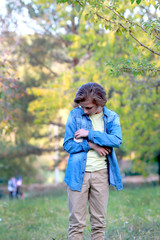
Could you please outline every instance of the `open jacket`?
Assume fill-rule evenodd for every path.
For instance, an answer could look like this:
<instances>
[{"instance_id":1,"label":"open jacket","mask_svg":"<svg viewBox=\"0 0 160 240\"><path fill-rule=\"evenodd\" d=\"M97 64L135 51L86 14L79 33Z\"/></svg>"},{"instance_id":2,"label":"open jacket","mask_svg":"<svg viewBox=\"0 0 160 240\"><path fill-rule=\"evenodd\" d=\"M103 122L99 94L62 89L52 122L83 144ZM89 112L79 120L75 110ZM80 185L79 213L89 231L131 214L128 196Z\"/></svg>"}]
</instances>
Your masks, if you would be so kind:
<instances>
[{"instance_id":1,"label":"open jacket","mask_svg":"<svg viewBox=\"0 0 160 240\"><path fill-rule=\"evenodd\" d=\"M104 132L96 131L92 130L92 122L88 116L84 112L81 107L73 109L70 113L66 125L65 134L63 146L66 151L70 154L69 157L64 181L72 190L81 191L81 187L82 187L86 164L87 156L87 152L91 149L88 143L88 141L92 142L101 146L107 147L111 147L111 154L107 155L108 159L108 164L109 184L115 186L119 190L123 189L123 186L118 164L114 149L114 147L119 147L122 143L122 136L119 117L115 112L104 107L103 110L104 128ZM84 129L89 130L88 138L83 138L83 142L78 142L74 141L74 133L79 129Z\"/></svg>"}]
</instances>

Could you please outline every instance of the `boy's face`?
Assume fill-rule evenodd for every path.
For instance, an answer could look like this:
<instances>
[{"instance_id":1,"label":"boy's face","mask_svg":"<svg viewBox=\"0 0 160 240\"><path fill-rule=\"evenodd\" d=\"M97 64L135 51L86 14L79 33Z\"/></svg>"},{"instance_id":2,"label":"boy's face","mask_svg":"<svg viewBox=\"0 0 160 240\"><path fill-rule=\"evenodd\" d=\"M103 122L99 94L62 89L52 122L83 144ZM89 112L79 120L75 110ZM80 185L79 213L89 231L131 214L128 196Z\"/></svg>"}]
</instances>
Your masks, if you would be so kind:
<instances>
[{"instance_id":1,"label":"boy's face","mask_svg":"<svg viewBox=\"0 0 160 240\"><path fill-rule=\"evenodd\" d=\"M83 110L85 114L90 115L96 114L102 112L103 110L104 109L100 106L97 106L97 105L93 103L92 99L88 99L88 100L80 102L79 103L79 104Z\"/></svg>"}]
</instances>

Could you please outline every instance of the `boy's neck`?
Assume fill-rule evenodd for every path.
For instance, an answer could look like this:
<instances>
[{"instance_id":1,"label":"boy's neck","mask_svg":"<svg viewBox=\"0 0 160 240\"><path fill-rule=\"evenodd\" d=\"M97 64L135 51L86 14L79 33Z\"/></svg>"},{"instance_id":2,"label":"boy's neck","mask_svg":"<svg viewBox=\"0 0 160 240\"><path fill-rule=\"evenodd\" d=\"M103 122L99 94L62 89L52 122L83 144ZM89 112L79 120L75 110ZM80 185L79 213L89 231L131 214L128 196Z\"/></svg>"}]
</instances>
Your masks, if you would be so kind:
<instances>
[{"instance_id":1,"label":"boy's neck","mask_svg":"<svg viewBox=\"0 0 160 240\"><path fill-rule=\"evenodd\" d=\"M100 105L97 109L97 112L94 114L98 114L102 112L103 110L103 109Z\"/></svg>"}]
</instances>

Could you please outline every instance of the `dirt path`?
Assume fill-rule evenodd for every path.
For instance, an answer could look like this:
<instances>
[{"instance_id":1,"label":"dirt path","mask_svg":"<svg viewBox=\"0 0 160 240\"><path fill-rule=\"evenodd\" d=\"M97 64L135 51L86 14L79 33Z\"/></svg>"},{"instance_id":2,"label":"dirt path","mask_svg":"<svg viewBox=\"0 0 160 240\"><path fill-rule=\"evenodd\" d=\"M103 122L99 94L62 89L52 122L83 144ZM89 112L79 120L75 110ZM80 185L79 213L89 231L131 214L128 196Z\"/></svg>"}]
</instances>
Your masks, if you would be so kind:
<instances>
[{"instance_id":1,"label":"dirt path","mask_svg":"<svg viewBox=\"0 0 160 240\"><path fill-rule=\"evenodd\" d=\"M50 184L40 184L36 183L38 184L24 185L23 186L23 192L25 192L32 193L34 196L34 192L36 194L46 194L52 192L62 191L66 189L66 185L64 183L54 184L56 183ZM148 183L156 182L158 183L159 178L158 174L156 175L149 175L148 177L138 176L127 176L123 178L122 179L123 183L127 185L127 184L132 185L142 185ZM0 186L0 190L4 192L6 194L8 194L7 186Z\"/></svg>"},{"instance_id":2,"label":"dirt path","mask_svg":"<svg viewBox=\"0 0 160 240\"><path fill-rule=\"evenodd\" d=\"M149 175L148 177L144 177L140 175L141 176L127 176L122 179L123 181L123 183L129 183L138 184L149 183L154 182L158 182L159 178L158 174L156 175Z\"/></svg>"}]
</instances>

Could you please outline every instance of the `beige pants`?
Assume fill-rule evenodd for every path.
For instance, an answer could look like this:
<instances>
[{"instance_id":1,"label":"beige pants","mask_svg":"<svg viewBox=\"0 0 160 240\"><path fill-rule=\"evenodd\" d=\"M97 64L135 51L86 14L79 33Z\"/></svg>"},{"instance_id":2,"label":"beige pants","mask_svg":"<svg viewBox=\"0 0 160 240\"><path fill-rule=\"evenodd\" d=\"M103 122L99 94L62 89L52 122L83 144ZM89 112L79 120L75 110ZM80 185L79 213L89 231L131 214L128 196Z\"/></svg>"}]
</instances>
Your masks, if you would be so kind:
<instances>
[{"instance_id":1,"label":"beige pants","mask_svg":"<svg viewBox=\"0 0 160 240\"><path fill-rule=\"evenodd\" d=\"M85 172L83 184L81 191L82 192L72 191L69 187L68 190L69 212L69 223L68 240L83 240L83 232L86 225L86 214L87 204L89 201L89 208L91 227L91 240L104 240L106 224L105 219L108 200L109 194L109 189L107 169L103 169L95 172Z\"/></svg>"}]
</instances>

